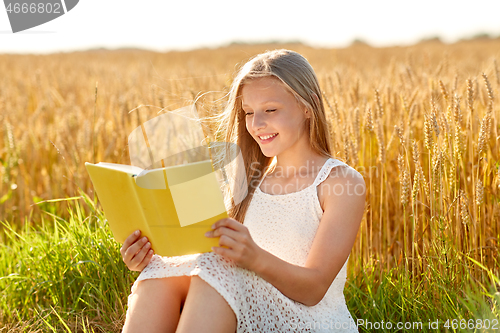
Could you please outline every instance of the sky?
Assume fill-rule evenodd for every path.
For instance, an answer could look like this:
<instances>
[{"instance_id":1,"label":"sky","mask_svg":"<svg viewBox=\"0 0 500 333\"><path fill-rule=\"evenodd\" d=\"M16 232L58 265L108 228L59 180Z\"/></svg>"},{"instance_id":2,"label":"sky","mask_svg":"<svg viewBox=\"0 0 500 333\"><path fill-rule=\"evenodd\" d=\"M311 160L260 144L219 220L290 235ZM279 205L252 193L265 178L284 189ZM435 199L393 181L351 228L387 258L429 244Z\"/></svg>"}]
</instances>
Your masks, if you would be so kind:
<instances>
[{"instance_id":1,"label":"sky","mask_svg":"<svg viewBox=\"0 0 500 333\"><path fill-rule=\"evenodd\" d=\"M397 0L309 0L305 1L257 0L248 1L230 0L80 0L76 7L62 16L39 26L13 34L5 8L0 2L0 53L42 53L65 52L103 47L112 49L126 47L143 48L162 52L172 50L187 50L202 47L216 47L236 42L300 41L313 46L328 47L347 47L354 39L362 40L374 46L410 45L424 39L439 36L443 42L452 42L484 33L500 38L500 0L453 0L421 0L417 1Z\"/></svg>"}]
</instances>

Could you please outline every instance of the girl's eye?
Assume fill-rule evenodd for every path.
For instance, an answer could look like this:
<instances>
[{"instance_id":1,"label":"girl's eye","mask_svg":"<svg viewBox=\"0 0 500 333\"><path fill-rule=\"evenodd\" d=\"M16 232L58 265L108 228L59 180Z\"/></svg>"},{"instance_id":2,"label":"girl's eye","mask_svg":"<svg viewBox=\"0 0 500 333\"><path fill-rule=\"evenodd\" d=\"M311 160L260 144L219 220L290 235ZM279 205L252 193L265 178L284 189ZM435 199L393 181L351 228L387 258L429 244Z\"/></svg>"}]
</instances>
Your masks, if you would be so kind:
<instances>
[{"instance_id":1,"label":"girl's eye","mask_svg":"<svg viewBox=\"0 0 500 333\"><path fill-rule=\"evenodd\" d=\"M253 112L245 112L245 116L248 116L253 115ZM264 112L272 112L276 111L276 109L268 109Z\"/></svg>"}]
</instances>

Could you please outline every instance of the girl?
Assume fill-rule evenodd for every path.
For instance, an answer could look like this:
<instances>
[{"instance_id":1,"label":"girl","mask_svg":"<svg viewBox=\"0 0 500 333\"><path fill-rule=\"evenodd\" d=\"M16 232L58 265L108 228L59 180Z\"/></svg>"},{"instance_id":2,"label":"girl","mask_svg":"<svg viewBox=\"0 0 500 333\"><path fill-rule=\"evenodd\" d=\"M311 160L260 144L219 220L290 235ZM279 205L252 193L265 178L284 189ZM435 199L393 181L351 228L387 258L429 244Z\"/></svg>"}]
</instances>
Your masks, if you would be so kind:
<instances>
[{"instance_id":1,"label":"girl","mask_svg":"<svg viewBox=\"0 0 500 333\"><path fill-rule=\"evenodd\" d=\"M124 332L311 332L332 331L357 332L356 326L346 306L343 293L346 276L346 264L364 212L365 184L361 175L348 165L332 157L329 139L329 132L317 77L307 60L298 53L287 50L277 50L258 55L243 66L232 85L227 106L221 117L219 130L227 142L236 142L243 153L249 186L247 197L229 211L230 218L217 221L206 237L219 237L219 247L214 247L213 252L175 257L161 257L153 254L149 243L136 232L124 242L121 252L124 261L131 270L142 271L130 294Z\"/></svg>"}]
</instances>

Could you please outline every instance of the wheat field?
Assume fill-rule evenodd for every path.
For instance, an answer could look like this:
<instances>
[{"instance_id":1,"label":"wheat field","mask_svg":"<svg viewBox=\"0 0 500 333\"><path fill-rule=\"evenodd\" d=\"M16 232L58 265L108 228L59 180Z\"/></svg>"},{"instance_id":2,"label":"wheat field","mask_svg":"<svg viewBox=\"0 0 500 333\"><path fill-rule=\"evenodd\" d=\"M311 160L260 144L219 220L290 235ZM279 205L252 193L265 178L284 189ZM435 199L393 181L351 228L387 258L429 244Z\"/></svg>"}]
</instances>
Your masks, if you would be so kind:
<instances>
[{"instance_id":1,"label":"wheat field","mask_svg":"<svg viewBox=\"0 0 500 333\"><path fill-rule=\"evenodd\" d=\"M354 277L371 272L377 276L396 268L410 281L408 285L424 290L441 278L443 284L460 290L466 284L492 285L500 291L500 79L500 39L476 39L448 45L435 40L404 47L375 48L359 43L343 49L319 49L300 44L231 45L224 48L162 53L129 49L109 51L102 50L44 55L0 55L0 178L0 220L19 226L36 225L42 216L53 214L66 219L71 202L82 200L80 191L93 197L92 186L83 163L101 161L128 164L127 135L140 124L161 113L188 105L198 98L197 107L202 116L214 114L222 110L225 95L237 68L255 54L275 48L288 48L303 54L310 62L319 77L330 126L335 157L344 160L364 176L368 191L365 214L351 255L350 274ZM353 278L352 282L361 288L367 282ZM490 301L491 307L498 310L499 304ZM74 199L62 201L53 200L68 197Z\"/></svg>"}]
</instances>

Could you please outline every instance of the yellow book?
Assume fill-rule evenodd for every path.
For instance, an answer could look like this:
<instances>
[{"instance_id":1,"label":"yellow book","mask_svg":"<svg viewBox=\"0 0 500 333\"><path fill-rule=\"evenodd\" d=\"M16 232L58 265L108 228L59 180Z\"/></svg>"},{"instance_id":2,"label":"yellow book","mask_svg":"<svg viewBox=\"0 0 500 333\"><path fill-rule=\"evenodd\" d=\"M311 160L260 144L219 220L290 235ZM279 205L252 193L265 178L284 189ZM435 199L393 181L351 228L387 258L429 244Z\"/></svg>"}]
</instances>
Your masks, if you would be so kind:
<instances>
[{"instance_id":1,"label":"yellow book","mask_svg":"<svg viewBox=\"0 0 500 333\"><path fill-rule=\"evenodd\" d=\"M177 256L211 251L211 246L218 246L219 238L208 238L204 235L216 221L228 217L225 207L222 193L210 160L149 170L144 170L135 166L101 162L96 164L84 163L87 169L115 240L123 244L126 238L136 230L141 230L142 236L146 236L149 240L155 253L162 256Z\"/></svg>"}]
</instances>

